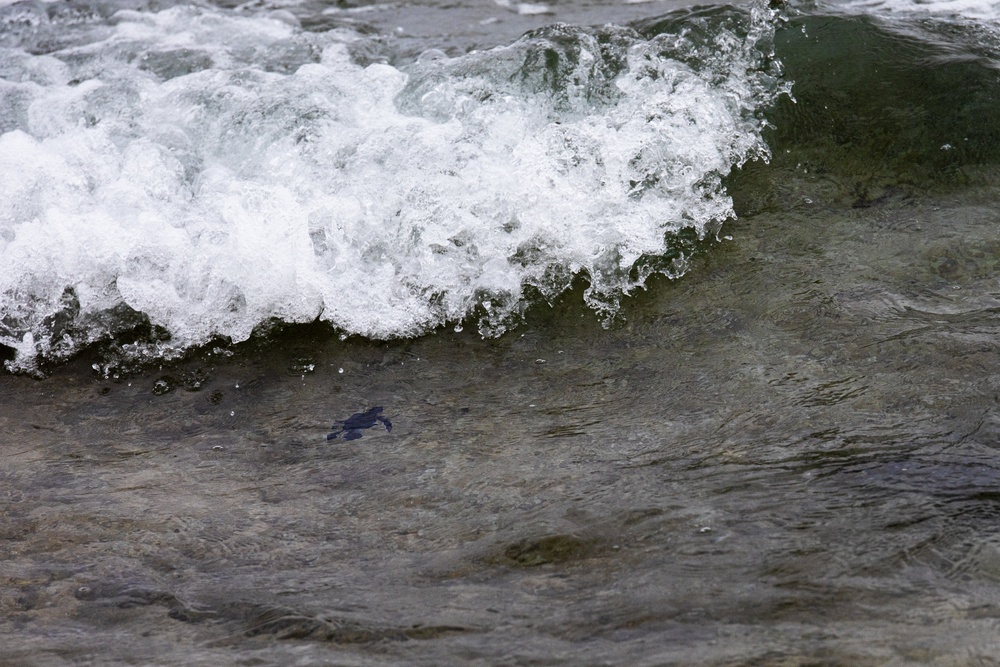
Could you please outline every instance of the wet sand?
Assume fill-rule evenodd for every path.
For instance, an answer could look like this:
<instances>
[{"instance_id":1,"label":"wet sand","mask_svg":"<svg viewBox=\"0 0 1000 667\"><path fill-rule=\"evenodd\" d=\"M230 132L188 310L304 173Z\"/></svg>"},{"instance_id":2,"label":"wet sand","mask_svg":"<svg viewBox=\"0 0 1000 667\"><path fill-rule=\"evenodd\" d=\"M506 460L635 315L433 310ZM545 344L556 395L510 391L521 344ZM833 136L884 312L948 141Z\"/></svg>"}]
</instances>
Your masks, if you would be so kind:
<instances>
[{"instance_id":1,"label":"wet sand","mask_svg":"<svg viewBox=\"0 0 1000 667\"><path fill-rule=\"evenodd\" d=\"M524 326L495 341L450 331L408 342L342 341L323 328L296 328L231 355L204 353L188 362L119 380L100 378L82 358L43 380L0 376L0 433L0 665L525 665L823 665L990 664L1000 652L1000 548L997 447L1000 380L995 192L937 197L886 197L875 205L853 208L813 180L781 177L762 190L777 199L724 228L727 239L692 259L692 271L679 281L662 280L624 305L624 321L608 330L579 307L579 293L533 310ZM393 431L377 424L357 440L326 439L331 423L381 405Z\"/></svg>"}]
</instances>

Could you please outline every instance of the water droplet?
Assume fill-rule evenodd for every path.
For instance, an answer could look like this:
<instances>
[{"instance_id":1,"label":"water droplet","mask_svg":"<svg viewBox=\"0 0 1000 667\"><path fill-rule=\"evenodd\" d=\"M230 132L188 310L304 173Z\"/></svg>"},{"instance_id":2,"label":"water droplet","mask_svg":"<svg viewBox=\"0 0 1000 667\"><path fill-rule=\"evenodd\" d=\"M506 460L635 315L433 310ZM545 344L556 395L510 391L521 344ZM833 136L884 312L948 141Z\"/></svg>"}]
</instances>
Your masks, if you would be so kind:
<instances>
[{"instance_id":1,"label":"water droplet","mask_svg":"<svg viewBox=\"0 0 1000 667\"><path fill-rule=\"evenodd\" d=\"M339 374L343 374L344 372L344 368L341 367L337 369Z\"/></svg>"},{"instance_id":2,"label":"water droplet","mask_svg":"<svg viewBox=\"0 0 1000 667\"><path fill-rule=\"evenodd\" d=\"M460 324L456 324L454 328L455 333L462 332L463 328L464 327Z\"/></svg>"},{"instance_id":3,"label":"water droplet","mask_svg":"<svg viewBox=\"0 0 1000 667\"><path fill-rule=\"evenodd\" d=\"M165 376L158 379L153 383L152 392L155 396L163 395L174 389L175 380L169 376Z\"/></svg>"},{"instance_id":4,"label":"water droplet","mask_svg":"<svg viewBox=\"0 0 1000 667\"><path fill-rule=\"evenodd\" d=\"M215 445L211 448L214 450L219 451L224 450L224 446L220 445Z\"/></svg>"},{"instance_id":5,"label":"water droplet","mask_svg":"<svg viewBox=\"0 0 1000 667\"><path fill-rule=\"evenodd\" d=\"M230 416L235 416L235 411L231 411L230 414Z\"/></svg>"},{"instance_id":6,"label":"water droplet","mask_svg":"<svg viewBox=\"0 0 1000 667\"><path fill-rule=\"evenodd\" d=\"M289 371L293 373L305 375L314 372L317 365L316 361L310 357L306 356L298 356L293 358L289 366Z\"/></svg>"}]
</instances>

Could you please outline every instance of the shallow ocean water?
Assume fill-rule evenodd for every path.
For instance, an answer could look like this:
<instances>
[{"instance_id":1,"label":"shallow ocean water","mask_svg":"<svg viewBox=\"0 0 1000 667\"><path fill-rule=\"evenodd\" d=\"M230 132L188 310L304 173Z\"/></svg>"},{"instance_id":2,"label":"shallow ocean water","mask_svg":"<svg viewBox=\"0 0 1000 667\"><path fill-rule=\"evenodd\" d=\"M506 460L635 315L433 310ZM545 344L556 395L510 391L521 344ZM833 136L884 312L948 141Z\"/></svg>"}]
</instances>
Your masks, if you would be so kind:
<instances>
[{"instance_id":1,"label":"shallow ocean water","mask_svg":"<svg viewBox=\"0 0 1000 667\"><path fill-rule=\"evenodd\" d=\"M627 299L610 329L581 304L583 285L529 309L524 323L495 339L449 329L409 340L382 342L340 336L323 324L292 326L229 349L205 347L184 360L108 377L90 367L104 362L96 349L51 369L47 379L0 375L0 495L0 662L15 665L372 665L625 665L990 665L1000 653L999 419L997 186L988 69L959 57L930 70L902 66L886 75L868 61L900 46L864 22L823 16L793 19L776 40L798 98L771 109L771 164L752 163L726 180L738 217L691 254L688 273L675 281L656 276ZM333 421L379 405L394 427L368 429L359 440L325 440ZM838 48L858 57L852 71Z\"/></svg>"},{"instance_id":2,"label":"shallow ocean water","mask_svg":"<svg viewBox=\"0 0 1000 667\"><path fill-rule=\"evenodd\" d=\"M574 308L554 308L498 341L447 333L403 343L342 342L326 333L300 332L236 357L107 382L68 366L45 381L4 377L4 653L9 664L990 664L997 651L1000 557L997 517L995 295L988 267L1000 253L991 242L996 213L984 202L924 201L827 214L821 228L788 224L789 216L754 215L680 281L660 283L628 305L628 324L610 331ZM394 430L371 429L356 441L325 440L328 423L373 405L383 405ZM157 397L152 389L166 374L179 386Z\"/></svg>"}]
</instances>

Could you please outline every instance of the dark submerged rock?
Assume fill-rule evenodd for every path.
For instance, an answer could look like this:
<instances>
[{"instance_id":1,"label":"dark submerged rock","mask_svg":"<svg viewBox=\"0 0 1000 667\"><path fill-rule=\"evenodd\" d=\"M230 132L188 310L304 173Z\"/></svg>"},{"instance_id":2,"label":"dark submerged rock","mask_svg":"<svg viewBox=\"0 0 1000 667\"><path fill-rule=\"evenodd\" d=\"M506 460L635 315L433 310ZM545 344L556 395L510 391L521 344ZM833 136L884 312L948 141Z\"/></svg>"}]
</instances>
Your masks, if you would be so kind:
<instances>
[{"instance_id":1,"label":"dark submerged rock","mask_svg":"<svg viewBox=\"0 0 1000 667\"><path fill-rule=\"evenodd\" d=\"M379 406L360 413L356 413L344 420L335 421L331 428L336 430L327 435L327 440L334 440L343 433L343 440L350 440L362 438L361 430L371 428L380 423L384 426L387 432L391 432L392 424L387 418L381 415L383 408Z\"/></svg>"}]
</instances>

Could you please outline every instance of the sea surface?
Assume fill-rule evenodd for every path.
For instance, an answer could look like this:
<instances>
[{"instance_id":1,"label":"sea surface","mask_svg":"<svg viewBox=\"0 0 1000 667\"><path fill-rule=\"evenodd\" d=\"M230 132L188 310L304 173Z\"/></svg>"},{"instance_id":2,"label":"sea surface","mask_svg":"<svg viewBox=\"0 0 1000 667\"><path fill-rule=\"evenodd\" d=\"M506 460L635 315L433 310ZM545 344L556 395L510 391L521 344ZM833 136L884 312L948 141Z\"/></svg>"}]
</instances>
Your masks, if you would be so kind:
<instances>
[{"instance_id":1,"label":"sea surface","mask_svg":"<svg viewBox=\"0 0 1000 667\"><path fill-rule=\"evenodd\" d=\"M484 665L955 666L1000 665L1000 2L899 0L695 5L687 2L432 0L421 2L0 0L0 665Z\"/></svg>"}]
</instances>

